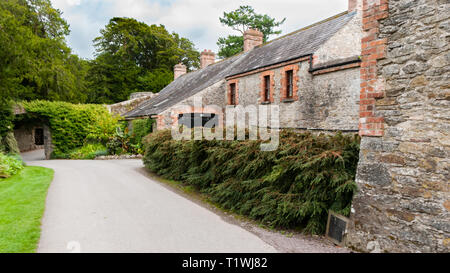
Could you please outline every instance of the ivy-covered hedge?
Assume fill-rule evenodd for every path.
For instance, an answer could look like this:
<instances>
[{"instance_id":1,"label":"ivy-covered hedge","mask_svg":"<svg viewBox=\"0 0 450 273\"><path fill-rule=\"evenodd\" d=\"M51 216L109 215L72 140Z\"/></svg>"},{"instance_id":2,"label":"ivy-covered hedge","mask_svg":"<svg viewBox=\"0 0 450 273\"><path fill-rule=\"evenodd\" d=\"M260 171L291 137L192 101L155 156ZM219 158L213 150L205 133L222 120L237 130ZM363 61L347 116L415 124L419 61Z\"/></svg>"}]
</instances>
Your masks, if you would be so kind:
<instances>
[{"instance_id":1,"label":"ivy-covered hedge","mask_svg":"<svg viewBox=\"0 0 450 273\"><path fill-rule=\"evenodd\" d=\"M161 131L147 136L144 164L151 171L166 178L181 181L196 188L207 195L212 201L224 208L260 221L271 226L287 228L301 228L310 233L320 234L325 231L327 216L330 209L344 215L349 215L352 198L356 190L355 176L359 153L360 137L338 134L331 136L321 135L317 136L307 133L300 134L286 130L281 132L279 149L273 152L264 152L260 150L260 141L173 141L170 131Z\"/></svg>"},{"instance_id":2,"label":"ivy-covered hedge","mask_svg":"<svg viewBox=\"0 0 450 273\"><path fill-rule=\"evenodd\" d=\"M69 153L76 149L81 147L88 142L93 142L106 143L114 134L119 120L119 116L112 116L106 108L102 105L84 104L72 104L64 102L34 101L22 103L27 113L27 118L42 119L48 121L52 135L52 142L54 146L54 152L53 157L67 157Z\"/></svg>"}]
</instances>

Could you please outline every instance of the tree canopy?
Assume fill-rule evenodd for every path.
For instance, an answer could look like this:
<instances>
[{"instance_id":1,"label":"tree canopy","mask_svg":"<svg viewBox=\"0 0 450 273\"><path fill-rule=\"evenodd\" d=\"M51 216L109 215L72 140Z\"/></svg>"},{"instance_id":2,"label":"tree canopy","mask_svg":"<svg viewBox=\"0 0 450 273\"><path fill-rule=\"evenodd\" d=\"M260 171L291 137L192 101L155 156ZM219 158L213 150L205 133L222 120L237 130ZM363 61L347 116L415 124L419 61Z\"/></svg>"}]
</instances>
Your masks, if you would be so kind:
<instances>
[{"instance_id":1,"label":"tree canopy","mask_svg":"<svg viewBox=\"0 0 450 273\"><path fill-rule=\"evenodd\" d=\"M71 53L71 49L66 45L65 36L69 34L69 27L67 23L61 16L61 12L51 6L50 0L1 0L0 5L0 92L2 100L15 99L29 100L34 99L63 100L74 102L82 102L84 98L84 85L82 84L85 71L85 63L76 56Z\"/></svg>"},{"instance_id":2,"label":"tree canopy","mask_svg":"<svg viewBox=\"0 0 450 273\"><path fill-rule=\"evenodd\" d=\"M130 93L140 91L152 92L157 93L173 80L173 65L182 62L191 70L199 67L199 52L195 50L194 45L190 40L181 37L175 33L169 33L163 25L148 25L131 18L111 18L108 25L100 31L101 35L94 40L97 58L91 62L88 75L89 89L89 101L99 103L111 103L126 100Z\"/></svg>"},{"instance_id":3,"label":"tree canopy","mask_svg":"<svg viewBox=\"0 0 450 273\"><path fill-rule=\"evenodd\" d=\"M224 12L223 17L219 18L220 22L224 25L229 27L236 31L240 32L241 36L234 35L230 35L224 38L219 38L217 44L219 47L219 57L224 58L230 57L242 51L243 49L243 35L245 31L251 28L260 30L264 35L263 39L266 43L270 35L281 34L281 30L276 30L276 28L280 26L285 22L285 18L278 22L276 19L264 14L257 14L251 6L241 6L237 9L230 12Z\"/></svg>"},{"instance_id":4,"label":"tree canopy","mask_svg":"<svg viewBox=\"0 0 450 273\"><path fill-rule=\"evenodd\" d=\"M114 103L128 99L129 93L143 91L158 92L173 80L173 66L181 61L190 71L199 67L199 53L191 41L176 34L168 32L163 25L148 25L130 18L112 18L93 42L96 50L96 57L92 60L84 60L73 54L66 41L66 36L70 33L69 26L58 9L52 7L50 0L0 0L0 108L9 109L9 100L39 100L62 101L77 103Z\"/></svg>"}]
</instances>

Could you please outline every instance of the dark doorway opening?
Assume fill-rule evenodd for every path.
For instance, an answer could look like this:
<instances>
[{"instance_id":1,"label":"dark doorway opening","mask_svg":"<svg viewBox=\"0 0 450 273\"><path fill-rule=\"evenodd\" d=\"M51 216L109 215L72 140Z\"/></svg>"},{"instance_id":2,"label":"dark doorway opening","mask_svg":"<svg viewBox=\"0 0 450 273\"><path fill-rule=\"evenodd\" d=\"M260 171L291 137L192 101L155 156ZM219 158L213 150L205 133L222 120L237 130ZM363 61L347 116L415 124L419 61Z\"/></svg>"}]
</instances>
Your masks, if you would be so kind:
<instances>
[{"instance_id":1,"label":"dark doorway opening","mask_svg":"<svg viewBox=\"0 0 450 273\"><path fill-rule=\"evenodd\" d=\"M209 128L215 128L216 125L218 121L218 117L216 114L206 113L184 113L186 114L181 114L179 115L178 124L187 126L188 128L192 128L196 126L199 126Z\"/></svg>"},{"instance_id":2,"label":"dark doorway opening","mask_svg":"<svg viewBox=\"0 0 450 273\"><path fill-rule=\"evenodd\" d=\"M35 145L44 145L44 130L41 128L36 128L35 131Z\"/></svg>"}]
</instances>

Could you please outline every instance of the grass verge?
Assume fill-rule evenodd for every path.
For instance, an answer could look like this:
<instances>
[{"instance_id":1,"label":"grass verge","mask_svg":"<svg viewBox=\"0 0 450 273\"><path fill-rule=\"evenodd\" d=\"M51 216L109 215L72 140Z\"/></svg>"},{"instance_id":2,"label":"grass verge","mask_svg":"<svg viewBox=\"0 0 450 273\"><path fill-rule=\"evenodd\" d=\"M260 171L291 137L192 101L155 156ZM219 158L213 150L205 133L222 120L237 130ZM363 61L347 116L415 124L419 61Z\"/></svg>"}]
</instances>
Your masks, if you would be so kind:
<instances>
[{"instance_id":1,"label":"grass verge","mask_svg":"<svg viewBox=\"0 0 450 273\"><path fill-rule=\"evenodd\" d=\"M7 179L0 179L0 253L31 253L36 251L41 233L41 221L44 211L47 192L49 186L53 178L54 171L43 167L27 167L19 173Z\"/></svg>"}]
</instances>

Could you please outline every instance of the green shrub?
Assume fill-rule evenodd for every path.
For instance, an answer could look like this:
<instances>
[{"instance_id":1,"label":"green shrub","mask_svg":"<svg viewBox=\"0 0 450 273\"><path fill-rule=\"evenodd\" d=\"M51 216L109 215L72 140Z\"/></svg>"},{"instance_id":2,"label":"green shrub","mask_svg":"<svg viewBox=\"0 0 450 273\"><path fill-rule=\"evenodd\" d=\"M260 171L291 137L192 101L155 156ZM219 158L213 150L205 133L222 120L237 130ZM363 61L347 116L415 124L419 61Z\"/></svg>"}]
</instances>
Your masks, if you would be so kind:
<instances>
[{"instance_id":1,"label":"green shrub","mask_svg":"<svg viewBox=\"0 0 450 273\"><path fill-rule=\"evenodd\" d=\"M132 129L131 133L130 138L131 143L141 145L142 143L143 138L152 132L152 129L154 121L153 119L146 118L148 119L139 119L131 121L132 125Z\"/></svg>"},{"instance_id":2,"label":"green shrub","mask_svg":"<svg viewBox=\"0 0 450 273\"><path fill-rule=\"evenodd\" d=\"M2 153L0 153L0 178L7 178L16 174L24 168L24 164L20 156L16 155L5 155Z\"/></svg>"},{"instance_id":3,"label":"green shrub","mask_svg":"<svg viewBox=\"0 0 450 273\"><path fill-rule=\"evenodd\" d=\"M9 132L3 137L3 139L0 138L0 152L3 152L9 154L20 154L20 152L17 141L16 141L13 131Z\"/></svg>"},{"instance_id":4,"label":"green shrub","mask_svg":"<svg viewBox=\"0 0 450 273\"><path fill-rule=\"evenodd\" d=\"M68 158L73 159L94 159L98 156L108 155L107 148L102 144L86 144L82 147L77 149L69 153Z\"/></svg>"},{"instance_id":5,"label":"green shrub","mask_svg":"<svg viewBox=\"0 0 450 273\"><path fill-rule=\"evenodd\" d=\"M132 128L130 132L128 128L128 123L123 123L116 128L116 132L114 136L109 138L109 140L106 145L108 149L109 154L121 155L122 154L144 154L144 146L142 142L143 138L147 135L152 131L152 125L155 120L149 119L139 119L131 121Z\"/></svg>"},{"instance_id":6,"label":"green shrub","mask_svg":"<svg viewBox=\"0 0 450 273\"><path fill-rule=\"evenodd\" d=\"M52 142L54 146L53 158L66 158L73 150L81 147L86 143L98 142L106 144L110 137L114 135L120 117L111 115L107 109L103 105L81 104L72 104L64 102L34 101L22 103L28 114L27 118L43 119L49 122L52 135Z\"/></svg>"},{"instance_id":7,"label":"green shrub","mask_svg":"<svg viewBox=\"0 0 450 273\"><path fill-rule=\"evenodd\" d=\"M149 170L166 178L181 181L206 194L210 200L224 208L245 215L274 227L293 228L302 228L309 233L324 233L328 211L332 210L345 215L349 215L352 198L356 190L355 176L359 153L360 137L338 134L333 136L321 135L316 136L309 133L300 134L287 130L281 131L279 148L272 152L264 152L260 150L261 141L173 141L169 130L152 133L145 139L146 147L144 163Z\"/></svg>"},{"instance_id":8,"label":"green shrub","mask_svg":"<svg viewBox=\"0 0 450 273\"><path fill-rule=\"evenodd\" d=\"M3 98L0 98L0 140L4 137L10 132L12 131L13 127L13 123L14 117L12 107L12 103L7 101L4 101Z\"/></svg>"}]
</instances>

